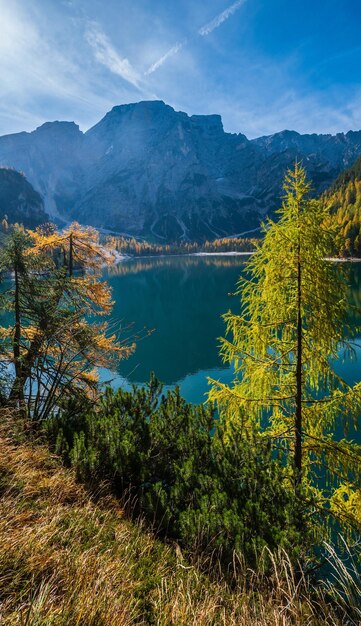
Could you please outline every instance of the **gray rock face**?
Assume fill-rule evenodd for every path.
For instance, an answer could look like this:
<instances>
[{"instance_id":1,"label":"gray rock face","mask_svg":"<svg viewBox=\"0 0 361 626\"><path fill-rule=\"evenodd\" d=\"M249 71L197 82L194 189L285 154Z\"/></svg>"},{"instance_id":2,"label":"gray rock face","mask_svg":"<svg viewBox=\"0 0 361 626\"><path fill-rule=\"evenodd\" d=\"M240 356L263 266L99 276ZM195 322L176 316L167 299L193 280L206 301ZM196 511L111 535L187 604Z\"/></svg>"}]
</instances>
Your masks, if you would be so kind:
<instances>
[{"instance_id":1,"label":"gray rock face","mask_svg":"<svg viewBox=\"0 0 361 626\"><path fill-rule=\"evenodd\" d=\"M297 159L302 160L313 182L315 193L321 193L342 170L351 165L361 152L361 131L335 135L301 135L293 131L287 131L249 141L244 135L225 133L219 115L199 116L177 112L160 100L115 106L98 124L83 134L73 122L48 122L31 133L22 133L0 137L0 165L12 166L23 171L33 185L44 197L45 207L50 214L111 230L140 236L171 240L183 237L200 239L239 233L255 228L266 213L270 213L279 205L282 181L286 169Z\"/></svg>"}]
</instances>

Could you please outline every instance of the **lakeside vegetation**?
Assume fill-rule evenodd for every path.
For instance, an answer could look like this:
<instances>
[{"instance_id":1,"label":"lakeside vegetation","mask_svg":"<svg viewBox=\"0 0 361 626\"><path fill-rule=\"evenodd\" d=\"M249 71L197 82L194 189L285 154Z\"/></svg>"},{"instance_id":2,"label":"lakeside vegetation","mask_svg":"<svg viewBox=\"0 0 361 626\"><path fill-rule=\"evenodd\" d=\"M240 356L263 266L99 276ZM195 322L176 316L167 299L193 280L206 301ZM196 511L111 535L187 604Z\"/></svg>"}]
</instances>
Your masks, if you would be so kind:
<instances>
[{"instance_id":1,"label":"lakeside vegetation","mask_svg":"<svg viewBox=\"0 0 361 626\"><path fill-rule=\"evenodd\" d=\"M230 252L251 252L255 250L257 239L253 238L239 238L227 237L210 241L206 241L202 243L193 241L180 241L166 244L152 243L131 238L112 236L108 236L106 240L110 247L114 249L121 254L133 256L145 256L164 255L205 253Z\"/></svg>"},{"instance_id":2,"label":"lakeside vegetation","mask_svg":"<svg viewBox=\"0 0 361 626\"><path fill-rule=\"evenodd\" d=\"M4 427L1 445L13 462L2 470L2 490L14 517L19 525L19 509L39 509L58 530L43 537L34 534L33 519L26 516L30 534L37 542L27 552L24 568L18 561L24 546L19 532L2 555L5 566L5 610L9 625L20 618L24 623L147 624L286 624L357 623L360 618L359 545L361 526L361 447L347 436L351 428L358 428L361 414L361 382L352 387L335 374L331 365L341 349L352 351L352 339L358 329L349 321L347 271L325 260L335 252L335 231L326 226L330 210L320 201L310 199L304 170L297 164L285 179L285 199L277 222L269 221L248 266L248 276L239 283L240 314L225 314L228 334L221 344L224 359L235 366L236 378L231 386L212 381L208 406L187 404L177 389L164 395L160 383L152 376L148 386L130 391L103 389L98 381L97 367L113 367L135 349L134 342L123 342L118 327L107 320L112 308L111 291L101 275L103 263L113 264L112 252L100 245L97 231L74 224L61 232L49 225L31 232L4 224L0 262L2 274L11 273L15 278L2 292L1 308L8 314L8 324L1 328L1 405ZM49 494L53 468L74 484L74 474L99 500L93 503L95 523L86 503L76 524L63 522L62 513L78 516L79 501L92 502L79 486L73 501L61 500L60 518L56 518L55 493ZM43 479L47 487L32 499L33 480L31 468L28 491L21 483L17 453L37 464L37 452L46 464L45 441L69 469L60 471L57 460ZM93 559L102 584L100 596L93 600L96 579L85 574ZM325 576L325 566L330 566L331 554L338 564L336 580L331 584ZM335 540L340 530L346 539L339 538L339 557L324 543ZM118 547L119 518L130 533ZM75 566L65 566L75 545L79 551ZM116 560L126 561L130 575L125 586L126 570ZM46 568L33 554L44 554ZM142 519L142 529L129 519ZM78 579L72 596L71 578ZM340 426L344 436L334 436ZM13 577L15 593L8 587ZM153 572L150 560L159 563ZM160 544L155 537L176 547Z\"/></svg>"}]
</instances>

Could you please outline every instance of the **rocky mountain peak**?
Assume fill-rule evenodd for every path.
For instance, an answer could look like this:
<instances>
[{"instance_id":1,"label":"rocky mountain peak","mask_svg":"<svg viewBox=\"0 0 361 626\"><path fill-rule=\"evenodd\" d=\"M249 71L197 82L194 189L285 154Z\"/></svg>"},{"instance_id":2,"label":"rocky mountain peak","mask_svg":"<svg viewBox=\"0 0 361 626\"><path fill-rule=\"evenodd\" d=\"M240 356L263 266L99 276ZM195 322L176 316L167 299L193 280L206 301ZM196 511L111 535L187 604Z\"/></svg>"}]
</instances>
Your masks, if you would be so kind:
<instances>
[{"instance_id":1,"label":"rocky mountain peak","mask_svg":"<svg viewBox=\"0 0 361 626\"><path fill-rule=\"evenodd\" d=\"M63 136L64 135L76 135L83 134L79 127L75 122L63 121L55 121L51 122L45 122L34 131L30 134L50 134Z\"/></svg>"},{"instance_id":2,"label":"rocky mountain peak","mask_svg":"<svg viewBox=\"0 0 361 626\"><path fill-rule=\"evenodd\" d=\"M163 120L176 115L175 111L171 106L167 105L162 101L152 100L154 101L141 101L137 103L124 104L115 106L94 126L85 133L91 135L98 131L98 129L109 128L114 128L125 123L144 126L150 125L155 122L159 123Z\"/></svg>"}]
</instances>

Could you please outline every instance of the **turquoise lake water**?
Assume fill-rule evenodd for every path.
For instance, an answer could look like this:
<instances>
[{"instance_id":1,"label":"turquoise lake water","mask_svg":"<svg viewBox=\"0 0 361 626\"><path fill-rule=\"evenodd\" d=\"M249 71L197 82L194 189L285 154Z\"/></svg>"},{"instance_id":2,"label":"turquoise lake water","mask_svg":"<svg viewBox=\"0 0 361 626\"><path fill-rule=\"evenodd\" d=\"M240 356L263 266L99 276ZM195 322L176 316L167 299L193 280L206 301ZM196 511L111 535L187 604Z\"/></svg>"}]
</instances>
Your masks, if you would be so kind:
<instances>
[{"instance_id":1,"label":"turquoise lake water","mask_svg":"<svg viewBox=\"0 0 361 626\"><path fill-rule=\"evenodd\" d=\"M184 397L191 402L197 403L205 401L208 388L207 376L228 383L233 377L231 367L223 365L218 353L219 347L218 338L224 334L225 327L221 315L230 309L237 313L240 309L239 298L231 295L235 290L238 277L245 267L245 257L233 256L216 256L206 257L184 256L180 257L166 257L142 258L125 261L107 272L106 277L112 286L115 303L112 318L123 325L123 336L140 335L145 337L138 341L135 355L120 363L117 374L102 371L102 380L112 380L112 385L128 388L131 383L143 384L148 381L151 369L168 389L178 384ZM356 351L358 359L337 363L336 370L351 384L361 379L361 337L357 337ZM350 276L350 301L361 306L361 263L349 264ZM144 336L148 330L153 332L148 336ZM360 323L360 319L354 319L355 323Z\"/></svg>"}]
</instances>

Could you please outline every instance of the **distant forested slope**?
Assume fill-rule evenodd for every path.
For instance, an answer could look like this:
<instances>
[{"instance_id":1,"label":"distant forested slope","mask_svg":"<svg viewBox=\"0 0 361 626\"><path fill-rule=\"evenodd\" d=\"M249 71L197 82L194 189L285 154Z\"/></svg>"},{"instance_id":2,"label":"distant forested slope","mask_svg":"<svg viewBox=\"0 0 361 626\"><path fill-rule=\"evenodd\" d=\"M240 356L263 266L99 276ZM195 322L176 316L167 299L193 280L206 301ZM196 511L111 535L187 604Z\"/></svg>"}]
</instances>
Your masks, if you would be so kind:
<instances>
[{"instance_id":1,"label":"distant forested slope","mask_svg":"<svg viewBox=\"0 0 361 626\"><path fill-rule=\"evenodd\" d=\"M352 167L340 174L329 190L323 197L324 202L330 207L331 214L329 223L338 225L337 232L337 247L341 256L352 257L361 257L361 157L359 157Z\"/></svg>"},{"instance_id":2,"label":"distant forested slope","mask_svg":"<svg viewBox=\"0 0 361 626\"><path fill-rule=\"evenodd\" d=\"M8 223L22 223L24 226L32 228L42 223L46 222L49 218L43 207L43 201L40 194L35 190L22 173L10 168L0 168L0 221L6 217Z\"/></svg>"}]
</instances>

